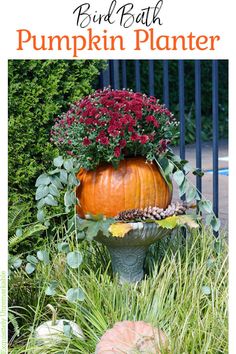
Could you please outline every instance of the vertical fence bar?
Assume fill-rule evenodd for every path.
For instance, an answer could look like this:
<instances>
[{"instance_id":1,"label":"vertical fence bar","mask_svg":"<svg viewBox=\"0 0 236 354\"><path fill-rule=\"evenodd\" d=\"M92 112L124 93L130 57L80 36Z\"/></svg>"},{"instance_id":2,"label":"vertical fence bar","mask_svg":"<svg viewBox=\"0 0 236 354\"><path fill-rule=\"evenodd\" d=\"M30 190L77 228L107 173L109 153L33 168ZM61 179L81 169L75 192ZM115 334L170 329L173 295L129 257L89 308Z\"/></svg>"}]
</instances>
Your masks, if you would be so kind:
<instances>
[{"instance_id":1,"label":"vertical fence bar","mask_svg":"<svg viewBox=\"0 0 236 354\"><path fill-rule=\"evenodd\" d=\"M168 106L169 108L169 65L168 60L163 60L163 101L167 108Z\"/></svg>"},{"instance_id":2,"label":"vertical fence bar","mask_svg":"<svg viewBox=\"0 0 236 354\"><path fill-rule=\"evenodd\" d=\"M148 69L149 85L149 94L150 96L154 96L154 60L148 60Z\"/></svg>"},{"instance_id":3,"label":"vertical fence bar","mask_svg":"<svg viewBox=\"0 0 236 354\"><path fill-rule=\"evenodd\" d=\"M218 190L219 186L218 179L218 61L213 59L212 64L212 104L213 126L213 208L214 212L218 218L219 207L218 196Z\"/></svg>"},{"instance_id":4,"label":"vertical fence bar","mask_svg":"<svg viewBox=\"0 0 236 354\"><path fill-rule=\"evenodd\" d=\"M111 75L112 87L115 89L119 89L120 85L119 80L119 60L112 60L110 61L111 65Z\"/></svg>"},{"instance_id":5,"label":"vertical fence bar","mask_svg":"<svg viewBox=\"0 0 236 354\"><path fill-rule=\"evenodd\" d=\"M126 60L121 60L122 76L122 88L127 88L127 75L126 64Z\"/></svg>"},{"instance_id":6,"label":"vertical fence bar","mask_svg":"<svg viewBox=\"0 0 236 354\"><path fill-rule=\"evenodd\" d=\"M184 105L185 101L184 78L184 64L183 60L179 60L178 63L178 76L179 96L179 109L180 129L180 155L181 159L185 159L185 119L184 112L185 114Z\"/></svg>"},{"instance_id":7,"label":"vertical fence bar","mask_svg":"<svg viewBox=\"0 0 236 354\"><path fill-rule=\"evenodd\" d=\"M139 60L135 60L135 87L136 91L140 92L141 91L141 87L140 72L140 62Z\"/></svg>"},{"instance_id":8,"label":"vertical fence bar","mask_svg":"<svg viewBox=\"0 0 236 354\"><path fill-rule=\"evenodd\" d=\"M108 60L108 64L106 69L102 71L100 76L101 80L101 88L108 87L110 84L110 63Z\"/></svg>"},{"instance_id":9,"label":"vertical fence bar","mask_svg":"<svg viewBox=\"0 0 236 354\"><path fill-rule=\"evenodd\" d=\"M201 140L201 65L200 60L195 60L195 115L196 137L196 168L201 170L202 166L202 161ZM196 185L197 189L201 192L202 190L202 180L200 176L196 176Z\"/></svg>"}]
</instances>

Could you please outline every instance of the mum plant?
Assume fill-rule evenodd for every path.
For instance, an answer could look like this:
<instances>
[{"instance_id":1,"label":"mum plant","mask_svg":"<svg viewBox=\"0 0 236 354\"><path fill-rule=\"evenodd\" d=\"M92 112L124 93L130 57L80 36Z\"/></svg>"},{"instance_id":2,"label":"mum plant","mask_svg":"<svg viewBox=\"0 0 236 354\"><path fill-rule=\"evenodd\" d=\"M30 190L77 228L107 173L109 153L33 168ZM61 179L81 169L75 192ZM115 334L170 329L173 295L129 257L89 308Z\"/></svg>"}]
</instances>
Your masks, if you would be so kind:
<instances>
[{"instance_id":1,"label":"mum plant","mask_svg":"<svg viewBox=\"0 0 236 354\"><path fill-rule=\"evenodd\" d=\"M218 231L220 224L213 211L211 202L205 199L188 178L189 173L202 176L203 172L197 169L193 169L188 162L175 155L169 146L177 141L179 134L179 123L170 111L154 97L124 89L120 90L113 90L108 87L103 90L99 90L71 105L69 110L57 118L51 130L51 140L60 150L62 154L70 156L79 163L80 167L86 171L92 171L107 163L112 164L116 170L123 160L130 157L141 156L148 162L157 164L160 171L172 194L172 176L178 186L180 199L183 195L188 203L197 200L198 211L207 213L206 223L211 225L215 231Z\"/></svg>"},{"instance_id":2,"label":"mum plant","mask_svg":"<svg viewBox=\"0 0 236 354\"><path fill-rule=\"evenodd\" d=\"M156 97L148 97L143 94L134 92L127 90L118 90L104 89L103 91L99 90L77 102L70 106L69 111L58 117L51 131L51 141L55 143L60 149L68 154L77 158L80 162L82 167L89 170L95 169L100 163L105 162L112 163L114 167L118 166L119 162L127 156L144 156L147 160L152 161L167 151L168 144L178 137L178 123L171 112L157 101Z\"/></svg>"}]
</instances>

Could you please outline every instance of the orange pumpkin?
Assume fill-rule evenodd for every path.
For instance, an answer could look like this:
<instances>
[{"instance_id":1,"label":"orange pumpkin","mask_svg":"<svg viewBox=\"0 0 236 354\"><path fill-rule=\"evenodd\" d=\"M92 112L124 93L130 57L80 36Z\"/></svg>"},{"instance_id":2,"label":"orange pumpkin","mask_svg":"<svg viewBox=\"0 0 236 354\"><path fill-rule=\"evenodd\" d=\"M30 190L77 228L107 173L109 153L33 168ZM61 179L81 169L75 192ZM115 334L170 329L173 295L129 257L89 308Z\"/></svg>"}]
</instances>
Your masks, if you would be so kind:
<instances>
[{"instance_id":1,"label":"orange pumpkin","mask_svg":"<svg viewBox=\"0 0 236 354\"><path fill-rule=\"evenodd\" d=\"M136 208L144 208L148 206L158 206L165 209L171 201L172 193L163 177L162 176L156 163L150 163L146 162L145 158L139 157L133 157L121 161L117 170L111 164L103 164L93 171L89 171L81 169L76 177L80 180L80 184L77 188L76 193L80 203L77 207L77 212L80 217L84 218L86 214L92 214L94 215L101 214L107 217L114 217L120 212L124 210Z\"/></svg>"},{"instance_id":2,"label":"orange pumpkin","mask_svg":"<svg viewBox=\"0 0 236 354\"><path fill-rule=\"evenodd\" d=\"M106 331L102 337L96 348L95 354L103 354L107 353L112 354L119 354L123 353L130 354L135 353L158 354L170 352L168 350L168 340L164 332L143 321L138 321L134 322L130 321L123 321L115 324L114 327Z\"/></svg>"}]
</instances>

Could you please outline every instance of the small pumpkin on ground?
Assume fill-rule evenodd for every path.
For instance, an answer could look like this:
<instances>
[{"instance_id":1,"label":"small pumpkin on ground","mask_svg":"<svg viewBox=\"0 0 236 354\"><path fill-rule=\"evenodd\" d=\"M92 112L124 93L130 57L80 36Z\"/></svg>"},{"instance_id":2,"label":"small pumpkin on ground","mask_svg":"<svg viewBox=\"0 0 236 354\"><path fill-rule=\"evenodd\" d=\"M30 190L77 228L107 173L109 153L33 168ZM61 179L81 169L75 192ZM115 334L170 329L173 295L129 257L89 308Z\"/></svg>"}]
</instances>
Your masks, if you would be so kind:
<instances>
[{"instance_id":1,"label":"small pumpkin on ground","mask_svg":"<svg viewBox=\"0 0 236 354\"><path fill-rule=\"evenodd\" d=\"M167 352L168 348L168 341L166 336L163 331L158 328L153 327L152 325L143 321L123 321L115 324L113 328L105 332L97 346L95 354L119 354L123 353L130 354L138 353L155 354L160 354L164 351Z\"/></svg>"},{"instance_id":2,"label":"small pumpkin on ground","mask_svg":"<svg viewBox=\"0 0 236 354\"><path fill-rule=\"evenodd\" d=\"M52 341L57 343L61 341L65 335L65 327L66 325L70 327L70 331L72 335L73 335L81 340L85 340L85 338L81 328L74 322L66 319L61 319L57 320L57 314L55 309L52 305L48 304L47 307L51 310L52 314L52 320L44 322L36 328L34 337L35 337L38 344L41 345L49 343Z\"/></svg>"}]
</instances>

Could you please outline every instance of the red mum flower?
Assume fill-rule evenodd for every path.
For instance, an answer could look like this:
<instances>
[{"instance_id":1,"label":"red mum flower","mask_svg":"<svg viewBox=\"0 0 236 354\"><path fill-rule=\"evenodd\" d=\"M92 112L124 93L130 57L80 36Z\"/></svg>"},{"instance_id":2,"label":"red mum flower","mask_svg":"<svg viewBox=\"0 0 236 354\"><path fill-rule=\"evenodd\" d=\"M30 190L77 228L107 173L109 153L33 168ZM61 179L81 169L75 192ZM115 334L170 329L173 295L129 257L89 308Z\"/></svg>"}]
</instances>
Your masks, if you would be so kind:
<instances>
[{"instance_id":1,"label":"red mum flower","mask_svg":"<svg viewBox=\"0 0 236 354\"><path fill-rule=\"evenodd\" d=\"M91 143L91 142L86 136L83 140L83 145L86 146L90 145Z\"/></svg>"},{"instance_id":2,"label":"red mum flower","mask_svg":"<svg viewBox=\"0 0 236 354\"><path fill-rule=\"evenodd\" d=\"M121 141L120 139L119 146L122 148L126 146L126 140L122 139Z\"/></svg>"},{"instance_id":3,"label":"red mum flower","mask_svg":"<svg viewBox=\"0 0 236 354\"><path fill-rule=\"evenodd\" d=\"M99 139L100 143L103 145L108 145L109 143L109 139L107 137L103 137Z\"/></svg>"},{"instance_id":4,"label":"red mum flower","mask_svg":"<svg viewBox=\"0 0 236 354\"><path fill-rule=\"evenodd\" d=\"M139 137L139 140L141 144L144 144L148 142L149 140L149 139L148 135L143 135Z\"/></svg>"},{"instance_id":5,"label":"red mum flower","mask_svg":"<svg viewBox=\"0 0 236 354\"><path fill-rule=\"evenodd\" d=\"M134 132L131 136L131 140L134 141L140 140L139 139L139 135L138 134Z\"/></svg>"},{"instance_id":6,"label":"red mum flower","mask_svg":"<svg viewBox=\"0 0 236 354\"><path fill-rule=\"evenodd\" d=\"M117 159L120 155L121 153L121 150L119 146L117 146L118 147L115 147L114 151L114 155Z\"/></svg>"}]
</instances>

